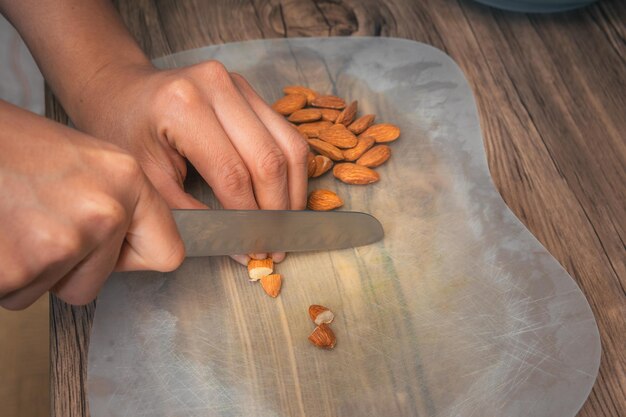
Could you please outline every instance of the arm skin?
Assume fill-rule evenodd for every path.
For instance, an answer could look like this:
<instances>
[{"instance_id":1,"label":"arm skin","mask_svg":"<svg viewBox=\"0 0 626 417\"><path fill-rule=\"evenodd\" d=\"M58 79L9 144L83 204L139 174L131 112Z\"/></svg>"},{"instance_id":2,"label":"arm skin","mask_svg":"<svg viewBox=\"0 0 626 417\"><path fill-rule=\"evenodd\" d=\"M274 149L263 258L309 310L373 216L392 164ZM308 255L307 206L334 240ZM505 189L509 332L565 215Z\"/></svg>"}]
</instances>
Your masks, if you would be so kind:
<instances>
[{"instance_id":1,"label":"arm skin","mask_svg":"<svg viewBox=\"0 0 626 417\"><path fill-rule=\"evenodd\" d=\"M298 132L261 99L242 76L229 72L220 62L210 61L186 68L164 71L156 70L129 34L109 0L0 0L0 10L14 25L23 36L45 77L73 121L80 130L118 145L136 157L145 173L170 206L174 208L199 208L204 206L185 192L182 185L186 174L186 160L190 161L211 187L222 205L229 209L305 209L307 188L306 161L308 146ZM277 263L285 254L272 254ZM244 257L238 260L244 264L248 258Z\"/></svg>"}]
</instances>

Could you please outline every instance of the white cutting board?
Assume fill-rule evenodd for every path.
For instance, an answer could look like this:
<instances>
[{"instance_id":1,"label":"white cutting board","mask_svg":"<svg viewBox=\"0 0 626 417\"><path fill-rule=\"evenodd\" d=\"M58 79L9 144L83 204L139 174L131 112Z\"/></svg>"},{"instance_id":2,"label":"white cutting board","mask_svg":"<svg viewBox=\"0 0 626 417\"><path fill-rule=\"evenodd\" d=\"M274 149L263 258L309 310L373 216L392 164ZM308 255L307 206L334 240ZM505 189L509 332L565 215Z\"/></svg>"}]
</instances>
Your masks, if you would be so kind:
<instances>
[{"instance_id":1,"label":"white cutting board","mask_svg":"<svg viewBox=\"0 0 626 417\"><path fill-rule=\"evenodd\" d=\"M284 85L301 84L359 102L360 114L375 113L379 121L391 122L401 127L402 137L392 144L392 160L379 168L381 182L366 187L339 184L330 174L310 182L310 189L322 187L336 190L346 203L343 209L368 212L380 219L386 238L377 244L348 250L290 255L277 269L284 277L283 292L277 300L267 297L259 286L248 282L245 269L227 258L189 259L173 274L143 273L117 275L110 279L98 300L89 354L88 389L91 417L148 416L360 416L481 416L574 416L592 388L600 361L599 334L589 305L571 277L508 210L490 180L473 96L460 70L447 55L431 47L411 41L383 38L313 38L252 41L197 49L158 60L160 67L177 67L215 58L247 77L260 94L270 102L278 98ZM338 340L334 351L322 351L309 344L307 337L314 327L306 314L309 304L325 304L337 314L333 326ZM216 207L209 190L196 178L189 187L192 193Z\"/></svg>"}]
</instances>

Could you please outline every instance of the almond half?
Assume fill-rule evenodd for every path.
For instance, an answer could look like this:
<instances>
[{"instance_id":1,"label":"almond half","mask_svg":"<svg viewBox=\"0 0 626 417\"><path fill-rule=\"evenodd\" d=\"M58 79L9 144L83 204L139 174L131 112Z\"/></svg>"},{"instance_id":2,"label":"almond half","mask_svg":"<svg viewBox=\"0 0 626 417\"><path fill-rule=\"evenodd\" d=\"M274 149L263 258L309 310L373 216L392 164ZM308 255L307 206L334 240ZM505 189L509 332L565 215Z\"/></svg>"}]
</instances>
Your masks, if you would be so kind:
<instances>
[{"instance_id":1,"label":"almond half","mask_svg":"<svg viewBox=\"0 0 626 417\"><path fill-rule=\"evenodd\" d=\"M345 183L349 184L364 185L374 183L379 181L380 177L378 173L370 168L352 163L339 163L333 169L333 173L335 177Z\"/></svg>"},{"instance_id":2,"label":"almond half","mask_svg":"<svg viewBox=\"0 0 626 417\"><path fill-rule=\"evenodd\" d=\"M248 271L249 277L251 281L256 281L260 279L265 276L272 274L273 270L273 261L270 257L262 260L252 259L248 262Z\"/></svg>"},{"instance_id":3,"label":"almond half","mask_svg":"<svg viewBox=\"0 0 626 417\"><path fill-rule=\"evenodd\" d=\"M315 170L312 176L314 179L322 175L331 169L333 165L333 161L326 156L322 155L315 155Z\"/></svg>"},{"instance_id":4,"label":"almond half","mask_svg":"<svg viewBox=\"0 0 626 417\"><path fill-rule=\"evenodd\" d=\"M316 154L315 156L312 152L308 152L307 159L307 174L308 178L309 178L313 177L316 171L317 167L316 160L315 161Z\"/></svg>"},{"instance_id":5,"label":"almond half","mask_svg":"<svg viewBox=\"0 0 626 417\"><path fill-rule=\"evenodd\" d=\"M391 155L391 150L389 146L385 145L377 145L372 148L363 154L356 162L356 164L364 166L371 168L377 167L381 165L389 159Z\"/></svg>"},{"instance_id":6,"label":"almond half","mask_svg":"<svg viewBox=\"0 0 626 417\"><path fill-rule=\"evenodd\" d=\"M333 210L342 206L343 202L341 198L335 193L329 190L323 189L319 189L311 192L308 197L307 207L311 210L318 211L328 211Z\"/></svg>"},{"instance_id":7,"label":"almond half","mask_svg":"<svg viewBox=\"0 0 626 417\"><path fill-rule=\"evenodd\" d=\"M290 94L277 100L272 106L274 110L283 115L288 115L298 110L303 108L306 104L306 96L302 94Z\"/></svg>"},{"instance_id":8,"label":"almond half","mask_svg":"<svg viewBox=\"0 0 626 417\"><path fill-rule=\"evenodd\" d=\"M264 291L271 297L276 298L280 294L282 283L282 276L279 274L271 274L269 275L263 276L260 280L261 285Z\"/></svg>"},{"instance_id":9,"label":"almond half","mask_svg":"<svg viewBox=\"0 0 626 417\"><path fill-rule=\"evenodd\" d=\"M314 345L320 348L330 349L334 348L336 342L336 338L333 332L327 324L321 324L316 327L312 333L308 337L309 341Z\"/></svg>"},{"instance_id":10,"label":"almond half","mask_svg":"<svg viewBox=\"0 0 626 417\"><path fill-rule=\"evenodd\" d=\"M319 305L310 305L308 312L311 319L316 325L327 324L332 322L334 318L334 314L326 307Z\"/></svg>"}]
</instances>

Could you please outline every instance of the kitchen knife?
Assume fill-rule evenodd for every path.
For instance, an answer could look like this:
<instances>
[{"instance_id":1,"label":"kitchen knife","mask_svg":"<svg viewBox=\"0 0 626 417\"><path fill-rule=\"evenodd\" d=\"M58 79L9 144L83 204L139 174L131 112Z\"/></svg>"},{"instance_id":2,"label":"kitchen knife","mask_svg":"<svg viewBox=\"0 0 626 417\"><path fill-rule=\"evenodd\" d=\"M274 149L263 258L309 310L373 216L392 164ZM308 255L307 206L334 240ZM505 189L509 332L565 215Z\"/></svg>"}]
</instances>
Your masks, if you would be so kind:
<instances>
[{"instance_id":1,"label":"kitchen knife","mask_svg":"<svg viewBox=\"0 0 626 417\"><path fill-rule=\"evenodd\" d=\"M172 213L185 244L187 257L211 256L269 252L282 252L332 250L366 245L380 240L383 236L383 228L376 218L366 213L342 211L334 212L262 210L173 210Z\"/></svg>"}]
</instances>

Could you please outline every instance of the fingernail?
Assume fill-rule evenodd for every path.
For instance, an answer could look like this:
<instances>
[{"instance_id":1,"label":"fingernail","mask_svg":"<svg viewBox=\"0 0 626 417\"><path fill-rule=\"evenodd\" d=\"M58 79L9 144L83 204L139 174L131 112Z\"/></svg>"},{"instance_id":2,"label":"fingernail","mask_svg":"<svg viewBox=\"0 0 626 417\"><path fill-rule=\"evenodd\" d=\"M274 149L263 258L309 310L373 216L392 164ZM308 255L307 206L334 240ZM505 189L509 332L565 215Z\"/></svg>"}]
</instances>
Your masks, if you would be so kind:
<instances>
[{"instance_id":1,"label":"fingernail","mask_svg":"<svg viewBox=\"0 0 626 417\"><path fill-rule=\"evenodd\" d=\"M286 253L282 252L275 252L277 253L272 253L271 258L272 256L273 262L277 263L282 262L285 258L286 257Z\"/></svg>"},{"instance_id":2,"label":"fingernail","mask_svg":"<svg viewBox=\"0 0 626 417\"><path fill-rule=\"evenodd\" d=\"M247 255L243 255L239 254L240 255L231 255L231 258L237 262L245 266L247 266L250 259L251 258Z\"/></svg>"},{"instance_id":3,"label":"fingernail","mask_svg":"<svg viewBox=\"0 0 626 417\"><path fill-rule=\"evenodd\" d=\"M267 253L251 253L253 254L249 254L249 255L251 258L260 260L268 258L267 257Z\"/></svg>"}]
</instances>

